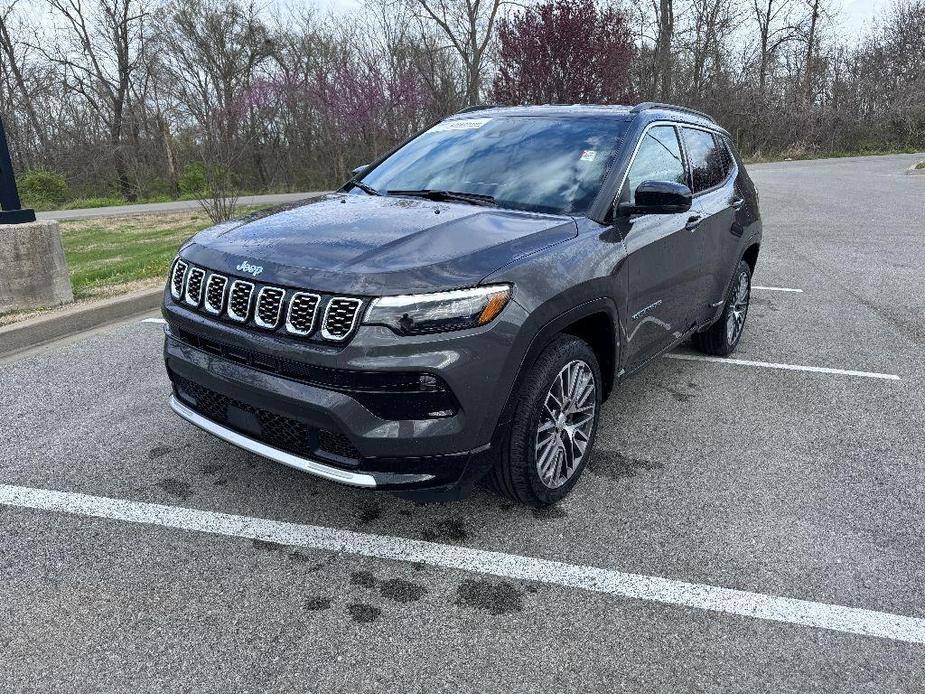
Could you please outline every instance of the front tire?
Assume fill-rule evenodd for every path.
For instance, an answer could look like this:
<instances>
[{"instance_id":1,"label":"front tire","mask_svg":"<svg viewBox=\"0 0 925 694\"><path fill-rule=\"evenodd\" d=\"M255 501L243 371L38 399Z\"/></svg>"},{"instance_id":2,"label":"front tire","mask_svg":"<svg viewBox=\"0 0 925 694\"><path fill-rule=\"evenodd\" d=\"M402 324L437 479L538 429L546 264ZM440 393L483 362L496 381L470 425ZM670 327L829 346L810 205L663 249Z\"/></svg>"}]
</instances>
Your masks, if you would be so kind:
<instances>
[{"instance_id":1,"label":"front tire","mask_svg":"<svg viewBox=\"0 0 925 694\"><path fill-rule=\"evenodd\" d=\"M591 454L600 414L603 382L597 358L589 345L577 337L563 334L556 337L546 347L526 375L516 394L517 408L507 437L502 446L501 456L491 474L492 485L503 494L519 502L534 505L550 505L565 497L577 482Z\"/></svg>"},{"instance_id":2,"label":"front tire","mask_svg":"<svg viewBox=\"0 0 925 694\"><path fill-rule=\"evenodd\" d=\"M718 320L703 332L694 334L692 338L692 344L698 350L710 355L727 356L733 352L741 339L750 300L751 282L751 268L743 259L738 265L727 295L723 312Z\"/></svg>"}]
</instances>

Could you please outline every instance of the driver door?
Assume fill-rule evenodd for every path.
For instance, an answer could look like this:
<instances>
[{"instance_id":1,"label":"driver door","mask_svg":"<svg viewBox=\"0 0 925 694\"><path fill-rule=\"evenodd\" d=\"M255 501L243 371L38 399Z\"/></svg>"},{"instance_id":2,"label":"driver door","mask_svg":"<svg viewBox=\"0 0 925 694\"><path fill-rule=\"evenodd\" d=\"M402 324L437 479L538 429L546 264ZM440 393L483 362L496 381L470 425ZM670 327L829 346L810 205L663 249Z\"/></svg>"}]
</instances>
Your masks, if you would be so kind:
<instances>
[{"instance_id":1,"label":"driver door","mask_svg":"<svg viewBox=\"0 0 925 694\"><path fill-rule=\"evenodd\" d=\"M627 371L634 370L678 340L695 322L704 291L700 242L695 232L699 217L696 204L690 211L681 213L633 215L622 219L620 224L627 253L628 309L625 319L626 331ZM652 126L644 133L621 190L619 201L633 204L635 189L644 181L667 181L690 185L677 129L669 124Z\"/></svg>"}]
</instances>

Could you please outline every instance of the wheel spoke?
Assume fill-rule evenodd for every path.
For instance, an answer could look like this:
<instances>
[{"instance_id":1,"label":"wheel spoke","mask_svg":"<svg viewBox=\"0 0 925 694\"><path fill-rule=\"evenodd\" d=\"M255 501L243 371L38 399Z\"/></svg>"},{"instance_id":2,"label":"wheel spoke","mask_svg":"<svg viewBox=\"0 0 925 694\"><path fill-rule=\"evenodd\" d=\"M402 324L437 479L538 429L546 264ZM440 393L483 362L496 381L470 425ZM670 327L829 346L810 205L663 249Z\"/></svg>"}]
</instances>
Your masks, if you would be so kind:
<instances>
[{"instance_id":1,"label":"wheel spoke","mask_svg":"<svg viewBox=\"0 0 925 694\"><path fill-rule=\"evenodd\" d=\"M595 421L596 407L596 385L593 371L585 361L574 360L561 368L551 385L544 401L543 412L537 425L535 440L535 462L538 474L543 484L550 488L555 489L565 484L579 468L588 449Z\"/></svg>"}]
</instances>

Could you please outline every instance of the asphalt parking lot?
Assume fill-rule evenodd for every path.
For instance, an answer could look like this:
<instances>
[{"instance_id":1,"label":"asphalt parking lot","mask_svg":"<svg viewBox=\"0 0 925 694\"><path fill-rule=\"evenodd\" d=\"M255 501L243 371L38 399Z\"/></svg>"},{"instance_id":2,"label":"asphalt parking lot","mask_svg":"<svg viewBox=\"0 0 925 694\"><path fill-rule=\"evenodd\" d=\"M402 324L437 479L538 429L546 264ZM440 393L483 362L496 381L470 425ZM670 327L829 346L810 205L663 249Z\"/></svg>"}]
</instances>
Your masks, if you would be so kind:
<instances>
[{"instance_id":1,"label":"asphalt parking lot","mask_svg":"<svg viewBox=\"0 0 925 694\"><path fill-rule=\"evenodd\" d=\"M667 358L625 383L605 407L595 457L577 489L562 505L546 512L520 507L481 490L463 502L427 506L324 482L237 450L179 420L167 407L159 325L138 319L0 363L0 431L0 691L49 692L247 691L380 692L687 692L919 692L925 684L925 179L903 174L915 155L750 166L760 191L766 231L748 320L736 363Z\"/></svg>"}]
</instances>

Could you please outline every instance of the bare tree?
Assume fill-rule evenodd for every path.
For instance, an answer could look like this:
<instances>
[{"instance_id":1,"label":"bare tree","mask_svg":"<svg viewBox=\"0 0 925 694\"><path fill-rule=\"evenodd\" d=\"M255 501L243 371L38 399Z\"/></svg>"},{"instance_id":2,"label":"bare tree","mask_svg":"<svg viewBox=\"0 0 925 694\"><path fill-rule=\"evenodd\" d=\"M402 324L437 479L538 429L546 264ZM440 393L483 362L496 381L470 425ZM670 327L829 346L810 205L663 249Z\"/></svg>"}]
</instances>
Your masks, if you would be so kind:
<instances>
[{"instance_id":1,"label":"bare tree","mask_svg":"<svg viewBox=\"0 0 925 694\"><path fill-rule=\"evenodd\" d=\"M57 48L54 53L46 52L50 59L65 68L69 88L83 97L92 109L106 124L120 193L129 201L137 197L128 177L123 142L127 104L132 80L140 66L140 48L144 41L145 19L149 15L144 0L97 0L92 10L84 5L82 0L46 0L63 21L67 34L66 44Z\"/></svg>"},{"instance_id":2,"label":"bare tree","mask_svg":"<svg viewBox=\"0 0 925 694\"><path fill-rule=\"evenodd\" d=\"M674 34L674 11L673 0L658 0L657 15L657 24L658 28L655 52L656 81L655 88L659 98L666 102L671 100L673 89L673 70L672 45Z\"/></svg>"},{"instance_id":3,"label":"bare tree","mask_svg":"<svg viewBox=\"0 0 925 694\"><path fill-rule=\"evenodd\" d=\"M23 27L17 27L11 36L10 27L10 17L18 0L14 0L0 8L0 52L12 77L18 93L18 100L21 104L34 134L43 150L48 150L49 145L44 126L37 114L30 90L26 83L20 63L21 57L18 50L24 50L28 47L21 42L13 40L13 35L23 31Z\"/></svg>"},{"instance_id":4,"label":"bare tree","mask_svg":"<svg viewBox=\"0 0 925 694\"><path fill-rule=\"evenodd\" d=\"M759 98L762 104L767 93L768 72L775 52L782 44L792 38L794 29L790 21L790 15L793 9L793 0L753 0L753 12L758 31L758 90Z\"/></svg>"},{"instance_id":5,"label":"bare tree","mask_svg":"<svg viewBox=\"0 0 925 694\"><path fill-rule=\"evenodd\" d=\"M484 75L486 53L493 36L494 28L502 6L509 3L504 0L410 0L415 6L419 7L421 16L434 22L439 28L461 59L464 68L466 89L466 105L474 105L480 102Z\"/></svg>"}]
</instances>

